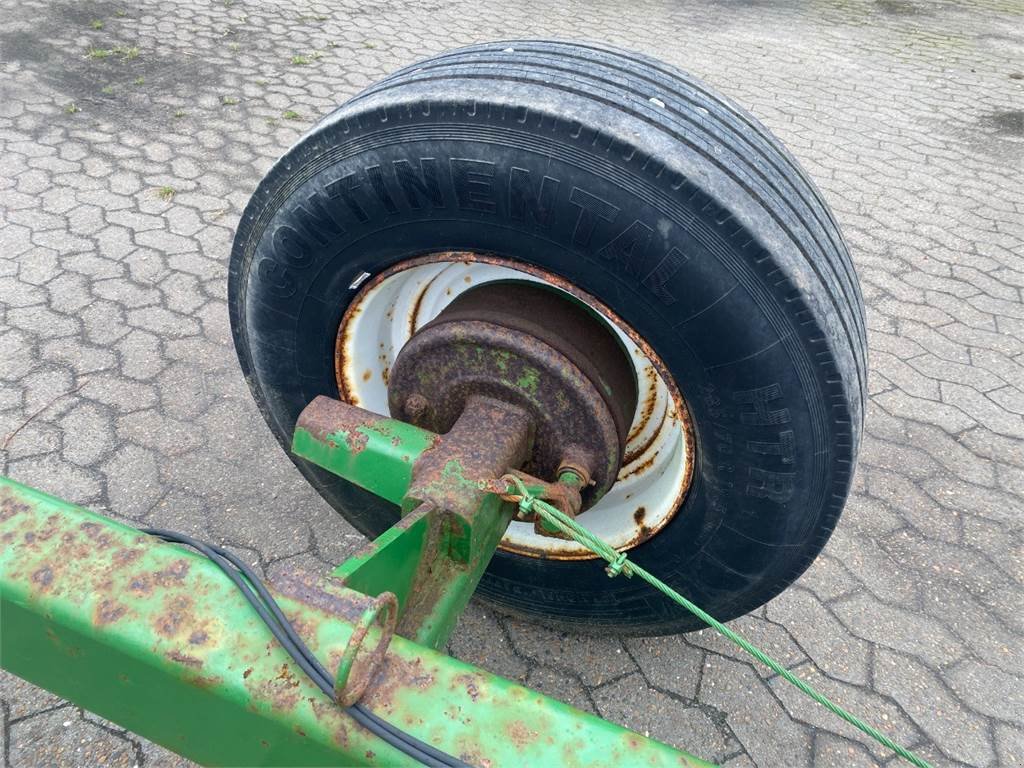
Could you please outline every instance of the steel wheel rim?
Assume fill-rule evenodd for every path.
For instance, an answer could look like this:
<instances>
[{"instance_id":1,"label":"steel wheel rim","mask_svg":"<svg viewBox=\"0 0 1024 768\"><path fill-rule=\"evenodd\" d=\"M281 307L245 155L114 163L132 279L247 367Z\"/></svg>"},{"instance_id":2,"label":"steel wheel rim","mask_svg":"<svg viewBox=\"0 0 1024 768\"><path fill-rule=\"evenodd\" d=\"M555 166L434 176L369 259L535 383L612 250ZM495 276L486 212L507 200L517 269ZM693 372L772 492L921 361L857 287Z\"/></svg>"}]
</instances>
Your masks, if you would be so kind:
<instances>
[{"instance_id":1,"label":"steel wheel rim","mask_svg":"<svg viewBox=\"0 0 1024 768\"><path fill-rule=\"evenodd\" d=\"M650 540L676 517L692 481L695 445L689 413L681 393L660 358L638 334L604 304L551 272L499 257L463 252L444 252L404 261L373 277L363 272L349 288L356 293L341 320L335 346L335 369L340 398L371 411L388 415L387 377L395 356L416 330L431 320L461 292L486 282L509 279L540 282L571 295L591 306L620 338L630 355L637 373L638 403L627 441L623 465L611 490L580 518L583 523L621 552ZM594 559L594 555L577 543L538 535L530 523L512 521L499 548L505 551L543 559L576 560Z\"/></svg>"}]
</instances>

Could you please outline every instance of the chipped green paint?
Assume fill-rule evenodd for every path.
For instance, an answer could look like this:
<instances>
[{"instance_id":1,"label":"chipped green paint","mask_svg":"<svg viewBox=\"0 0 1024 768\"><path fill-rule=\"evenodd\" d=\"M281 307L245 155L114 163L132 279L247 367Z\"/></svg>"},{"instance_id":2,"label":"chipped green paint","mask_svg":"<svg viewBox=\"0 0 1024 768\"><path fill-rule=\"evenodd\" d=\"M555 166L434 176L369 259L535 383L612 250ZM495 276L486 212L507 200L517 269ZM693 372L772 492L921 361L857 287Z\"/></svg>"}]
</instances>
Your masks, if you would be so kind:
<instances>
[{"instance_id":1,"label":"chipped green paint","mask_svg":"<svg viewBox=\"0 0 1024 768\"><path fill-rule=\"evenodd\" d=\"M532 395L536 394L540 379L540 374L538 370L531 367L526 367L516 382L516 386Z\"/></svg>"},{"instance_id":2,"label":"chipped green paint","mask_svg":"<svg viewBox=\"0 0 1024 768\"><path fill-rule=\"evenodd\" d=\"M292 452L336 474L344 477L392 503L401 504L412 479L413 464L420 455L433 444L437 435L400 421L368 414L371 418L362 423L347 425L343 428L333 428L328 421L329 415L299 424L294 431Z\"/></svg>"},{"instance_id":3,"label":"chipped green paint","mask_svg":"<svg viewBox=\"0 0 1024 768\"><path fill-rule=\"evenodd\" d=\"M492 358L494 361L496 368L504 374L508 371L510 362L513 358L511 351L500 349L492 349Z\"/></svg>"},{"instance_id":4,"label":"chipped green paint","mask_svg":"<svg viewBox=\"0 0 1024 768\"><path fill-rule=\"evenodd\" d=\"M472 480L466 477L461 462L453 457L446 462L442 471L441 477L425 485L423 491L430 492L472 492L478 489L478 484Z\"/></svg>"}]
</instances>

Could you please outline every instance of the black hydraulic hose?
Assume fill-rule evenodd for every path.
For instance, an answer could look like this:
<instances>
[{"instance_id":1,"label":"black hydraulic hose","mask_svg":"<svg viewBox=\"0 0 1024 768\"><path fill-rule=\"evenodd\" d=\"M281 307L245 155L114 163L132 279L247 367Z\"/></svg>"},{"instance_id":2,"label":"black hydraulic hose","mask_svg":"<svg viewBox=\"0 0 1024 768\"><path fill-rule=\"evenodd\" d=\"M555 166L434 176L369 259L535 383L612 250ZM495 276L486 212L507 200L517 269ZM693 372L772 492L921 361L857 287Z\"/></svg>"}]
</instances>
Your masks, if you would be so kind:
<instances>
[{"instance_id":1,"label":"black hydraulic hose","mask_svg":"<svg viewBox=\"0 0 1024 768\"><path fill-rule=\"evenodd\" d=\"M255 572L235 554L221 547L203 542L187 535L162 529L148 528L140 531L164 540L189 546L203 554L222 570L241 592L277 640L309 678L329 697L334 701L334 686L332 677L296 632L279 606ZM358 723L382 740L410 757L431 768L471 768L468 764L422 741L391 724L357 702L344 710Z\"/></svg>"},{"instance_id":2,"label":"black hydraulic hose","mask_svg":"<svg viewBox=\"0 0 1024 768\"><path fill-rule=\"evenodd\" d=\"M215 545L207 545L215 552L232 563L245 577L274 616L280 628L288 637L295 648L305 657L309 664L330 687L330 691L318 682L318 686L333 698L333 690L332 677L296 632L274 598L270 595L262 581L243 560L233 553ZM438 765L451 766L469 766L429 744L422 742L396 727L357 702L349 708L350 714L362 724L369 720L391 733L396 738L411 744L433 758ZM307 670L304 670L315 682L317 678ZM289 653L295 657L290 649Z\"/></svg>"}]
</instances>

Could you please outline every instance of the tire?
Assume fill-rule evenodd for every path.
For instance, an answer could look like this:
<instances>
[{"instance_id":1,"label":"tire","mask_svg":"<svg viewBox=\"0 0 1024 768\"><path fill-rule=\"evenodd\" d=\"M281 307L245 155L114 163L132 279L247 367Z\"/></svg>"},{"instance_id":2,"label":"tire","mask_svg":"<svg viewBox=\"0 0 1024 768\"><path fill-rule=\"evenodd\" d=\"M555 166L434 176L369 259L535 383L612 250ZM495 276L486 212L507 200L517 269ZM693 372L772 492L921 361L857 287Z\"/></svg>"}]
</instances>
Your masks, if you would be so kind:
<instances>
[{"instance_id":1,"label":"tire","mask_svg":"<svg viewBox=\"0 0 1024 768\"><path fill-rule=\"evenodd\" d=\"M404 69L348 101L307 133L267 174L244 211L231 256L229 294L232 328L241 366L263 415L287 451L297 414L317 395L340 396L334 372L334 338L357 281L416 255L448 250L495 254L555 273L608 305L658 353L686 399L693 424L697 458L691 487L672 522L629 554L721 620L735 618L769 601L808 568L831 534L848 493L862 429L866 385L865 322L857 278L840 232L822 197L794 160L755 118L699 81L669 66L627 51L589 44L517 41L479 45L440 55ZM509 612L584 631L659 634L693 630L701 624L637 580L610 579L594 561L544 561L498 551L477 593ZM362 533L375 537L398 519L395 507L294 457L313 487Z\"/></svg>"}]
</instances>

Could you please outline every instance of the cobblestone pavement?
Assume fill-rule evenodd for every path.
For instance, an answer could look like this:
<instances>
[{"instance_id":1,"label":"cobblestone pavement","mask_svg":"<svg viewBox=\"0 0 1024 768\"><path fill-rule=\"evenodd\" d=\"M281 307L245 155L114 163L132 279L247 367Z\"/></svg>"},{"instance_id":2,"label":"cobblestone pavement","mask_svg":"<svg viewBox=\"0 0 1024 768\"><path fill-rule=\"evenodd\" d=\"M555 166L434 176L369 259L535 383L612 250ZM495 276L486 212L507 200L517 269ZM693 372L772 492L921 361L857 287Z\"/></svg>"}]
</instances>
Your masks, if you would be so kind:
<instances>
[{"instance_id":1,"label":"cobblestone pavement","mask_svg":"<svg viewBox=\"0 0 1024 768\"><path fill-rule=\"evenodd\" d=\"M473 41L522 36L583 37L642 50L700 75L753 111L792 149L824 191L851 245L868 302L872 395L855 491L825 554L792 589L736 625L800 674L941 766L1024 764L1024 184L1024 6L1013 0L951 4L911 1L717 4L655 0L548 3L535 0L376 3L231 0L123 3L101 0L54 3L2 0L0 18L0 471L103 512L231 544L269 575L297 565L321 572L359 547L363 540L310 491L265 429L236 366L225 304L226 262L234 225L258 178L313 120L385 73L430 53ZM452 653L727 766L871 765L888 756L706 632L658 639L573 638L472 607L451 642ZM5 674L1 678L4 760L14 766L187 765L183 760Z\"/></svg>"}]
</instances>

